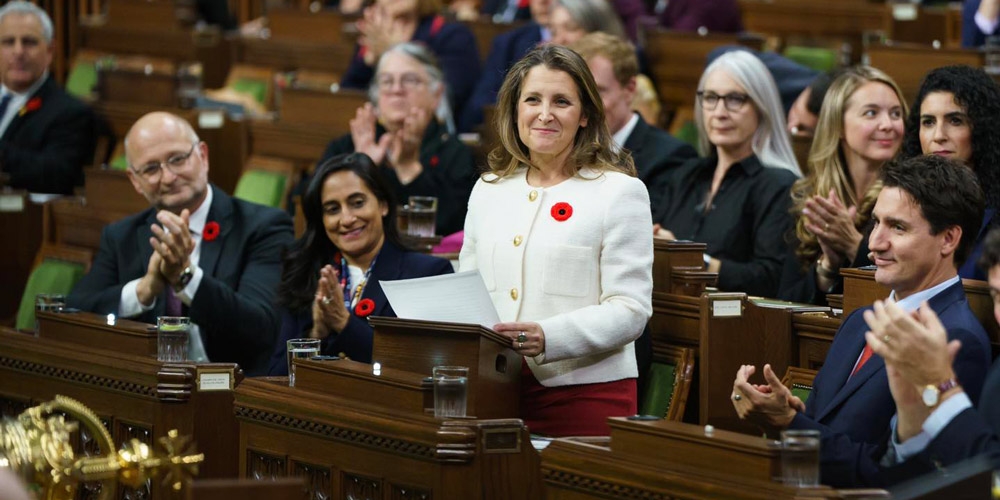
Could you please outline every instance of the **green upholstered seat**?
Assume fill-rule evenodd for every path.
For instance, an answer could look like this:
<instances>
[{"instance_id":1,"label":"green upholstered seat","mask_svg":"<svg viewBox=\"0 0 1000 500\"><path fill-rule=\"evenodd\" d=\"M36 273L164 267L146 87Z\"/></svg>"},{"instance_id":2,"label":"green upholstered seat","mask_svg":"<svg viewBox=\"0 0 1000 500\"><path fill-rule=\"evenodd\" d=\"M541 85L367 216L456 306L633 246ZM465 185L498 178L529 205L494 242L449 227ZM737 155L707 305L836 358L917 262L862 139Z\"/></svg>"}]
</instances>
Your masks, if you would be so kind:
<instances>
[{"instance_id":1,"label":"green upholstered seat","mask_svg":"<svg viewBox=\"0 0 1000 500\"><path fill-rule=\"evenodd\" d=\"M660 417L665 417L670 409L670 405L676 385L676 366L658 362L653 362L650 367L646 386L639 410L640 415L652 415Z\"/></svg>"},{"instance_id":2,"label":"green upholstered seat","mask_svg":"<svg viewBox=\"0 0 1000 500\"><path fill-rule=\"evenodd\" d=\"M693 120L687 120L681 127L677 134L677 138L689 144L697 149L698 147L698 139L699 139L697 127Z\"/></svg>"},{"instance_id":3,"label":"green upholstered seat","mask_svg":"<svg viewBox=\"0 0 1000 500\"><path fill-rule=\"evenodd\" d=\"M110 165L111 169L115 170L124 171L128 169L128 163L125 155L121 154L112 159Z\"/></svg>"},{"instance_id":4,"label":"green upholstered seat","mask_svg":"<svg viewBox=\"0 0 1000 500\"><path fill-rule=\"evenodd\" d=\"M240 78L233 82L231 86L233 91L250 96L258 103L266 107L267 89L268 82L256 79Z\"/></svg>"},{"instance_id":5,"label":"green upholstered seat","mask_svg":"<svg viewBox=\"0 0 1000 500\"><path fill-rule=\"evenodd\" d=\"M807 401L811 393L812 387L804 384L793 383L790 388L793 395L801 399L804 404Z\"/></svg>"},{"instance_id":6,"label":"green upholstered seat","mask_svg":"<svg viewBox=\"0 0 1000 500\"><path fill-rule=\"evenodd\" d=\"M84 100L90 99L94 88L97 82L97 70L94 61L76 61L68 76L65 87L67 92L71 95Z\"/></svg>"},{"instance_id":7,"label":"green upholstered seat","mask_svg":"<svg viewBox=\"0 0 1000 500\"><path fill-rule=\"evenodd\" d=\"M783 55L787 58L798 63L821 72L828 72L834 69L837 65L837 52L832 49L815 47L793 46L789 46L785 50Z\"/></svg>"},{"instance_id":8,"label":"green upholstered seat","mask_svg":"<svg viewBox=\"0 0 1000 500\"><path fill-rule=\"evenodd\" d=\"M84 275L84 268L82 264L59 260L43 260L41 264L32 271L24 291L18 312L16 323L16 328L20 330L33 330L35 325L34 308L36 295L41 293L58 294L68 294L77 281Z\"/></svg>"},{"instance_id":9,"label":"green upholstered seat","mask_svg":"<svg viewBox=\"0 0 1000 500\"><path fill-rule=\"evenodd\" d=\"M234 196L244 200L276 208L280 208L285 190L286 176L278 173L259 170L247 170L240 178L234 191Z\"/></svg>"}]
</instances>

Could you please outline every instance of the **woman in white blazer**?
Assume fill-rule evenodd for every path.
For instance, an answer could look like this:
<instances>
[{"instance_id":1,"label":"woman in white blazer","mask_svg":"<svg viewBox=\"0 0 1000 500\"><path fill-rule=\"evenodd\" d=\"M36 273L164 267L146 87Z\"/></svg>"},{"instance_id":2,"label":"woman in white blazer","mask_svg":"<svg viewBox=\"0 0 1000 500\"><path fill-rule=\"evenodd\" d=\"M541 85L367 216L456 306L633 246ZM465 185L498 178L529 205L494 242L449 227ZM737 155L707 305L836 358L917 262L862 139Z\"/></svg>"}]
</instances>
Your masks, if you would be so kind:
<instances>
[{"instance_id":1,"label":"woman in white blazer","mask_svg":"<svg viewBox=\"0 0 1000 500\"><path fill-rule=\"evenodd\" d=\"M522 372L521 415L533 434L558 435L608 435L607 417L634 415L637 409L636 384L637 370L633 344L651 315L653 249L648 194L628 154L612 146L601 101L587 64L574 52L561 46L547 45L534 49L511 69L499 93L495 124L502 144L489 155L489 171L477 182L470 199L459 269L480 271L503 323L493 327L510 339L512 347L525 358Z\"/></svg>"}]
</instances>

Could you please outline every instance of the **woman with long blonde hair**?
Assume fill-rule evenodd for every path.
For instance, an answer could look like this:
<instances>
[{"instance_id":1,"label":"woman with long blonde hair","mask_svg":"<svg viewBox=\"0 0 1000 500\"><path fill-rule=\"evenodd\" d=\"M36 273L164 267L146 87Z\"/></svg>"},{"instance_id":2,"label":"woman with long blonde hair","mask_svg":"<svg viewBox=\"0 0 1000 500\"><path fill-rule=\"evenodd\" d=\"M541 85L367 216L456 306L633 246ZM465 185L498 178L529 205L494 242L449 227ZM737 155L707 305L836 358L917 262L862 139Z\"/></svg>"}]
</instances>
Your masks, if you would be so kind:
<instances>
[{"instance_id":1,"label":"woman with long blonde hair","mask_svg":"<svg viewBox=\"0 0 1000 500\"><path fill-rule=\"evenodd\" d=\"M885 73L873 67L859 66L847 69L830 87L824 100L809 157L809 174L795 183L791 189L792 215L796 218L793 243L795 258L787 260L778 297L788 300L811 303L824 303L826 293L835 293L841 285L839 270L844 267L869 265L866 227L881 186L877 179L882 166L896 155L902 142L907 105L897 84Z\"/></svg>"}]
</instances>

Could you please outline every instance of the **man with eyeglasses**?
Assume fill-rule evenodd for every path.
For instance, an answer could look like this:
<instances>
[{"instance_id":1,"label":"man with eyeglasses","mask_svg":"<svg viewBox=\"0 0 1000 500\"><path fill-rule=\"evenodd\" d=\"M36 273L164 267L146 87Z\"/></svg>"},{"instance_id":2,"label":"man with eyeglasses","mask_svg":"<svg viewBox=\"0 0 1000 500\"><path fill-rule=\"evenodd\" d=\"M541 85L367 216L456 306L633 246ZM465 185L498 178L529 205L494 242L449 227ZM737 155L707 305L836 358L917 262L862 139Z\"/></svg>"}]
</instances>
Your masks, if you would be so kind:
<instances>
[{"instance_id":1,"label":"man with eyeglasses","mask_svg":"<svg viewBox=\"0 0 1000 500\"><path fill-rule=\"evenodd\" d=\"M88 106L65 93L49 73L53 52L53 29L51 20L44 10L29 2L13 1L0 8L0 149L0 184L41 193L72 194L74 186L83 186L83 166L93 161L94 145L94 117Z\"/></svg>"},{"instance_id":2,"label":"man with eyeglasses","mask_svg":"<svg viewBox=\"0 0 1000 500\"><path fill-rule=\"evenodd\" d=\"M194 326L190 341L189 360L238 363L249 376L264 371L278 332L278 316L272 305L281 270L280 253L293 241L291 218L282 211L233 198L208 181L208 147L185 120L165 112L153 112L139 119L125 138L125 152L129 165L127 173L136 191L148 200L153 207L103 228L100 250L89 273L77 284L67 301L70 306L83 310L155 323L157 316L189 316Z\"/></svg>"}]
</instances>

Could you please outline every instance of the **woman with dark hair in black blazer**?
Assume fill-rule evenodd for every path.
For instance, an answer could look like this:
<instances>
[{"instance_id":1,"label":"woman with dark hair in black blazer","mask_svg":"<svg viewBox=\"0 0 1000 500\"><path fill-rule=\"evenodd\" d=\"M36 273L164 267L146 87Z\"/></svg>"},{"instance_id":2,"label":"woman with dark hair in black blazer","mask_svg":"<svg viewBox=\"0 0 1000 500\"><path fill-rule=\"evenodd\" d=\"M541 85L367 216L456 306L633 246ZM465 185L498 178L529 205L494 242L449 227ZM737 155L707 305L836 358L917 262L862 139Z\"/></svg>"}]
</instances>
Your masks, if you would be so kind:
<instances>
[{"instance_id":1,"label":"woman with dark hair in black blazer","mask_svg":"<svg viewBox=\"0 0 1000 500\"><path fill-rule=\"evenodd\" d=\"M323 339L321 353L329 355L343 355L357 361L370 362L373 330L366 320L368 316L396 316L380 287L378 281L414 278L451 273L453 269L448 261L408 250L402 245L396 225L396 207L386 183L369 157L359 152L330 158L318 167L307 189L302 205L307 225L305 232L285 255L278 302L282 309L281 333L271 362L270 375L287 375L286 340L307 337Z\"/></svg>"}]
</instances>

